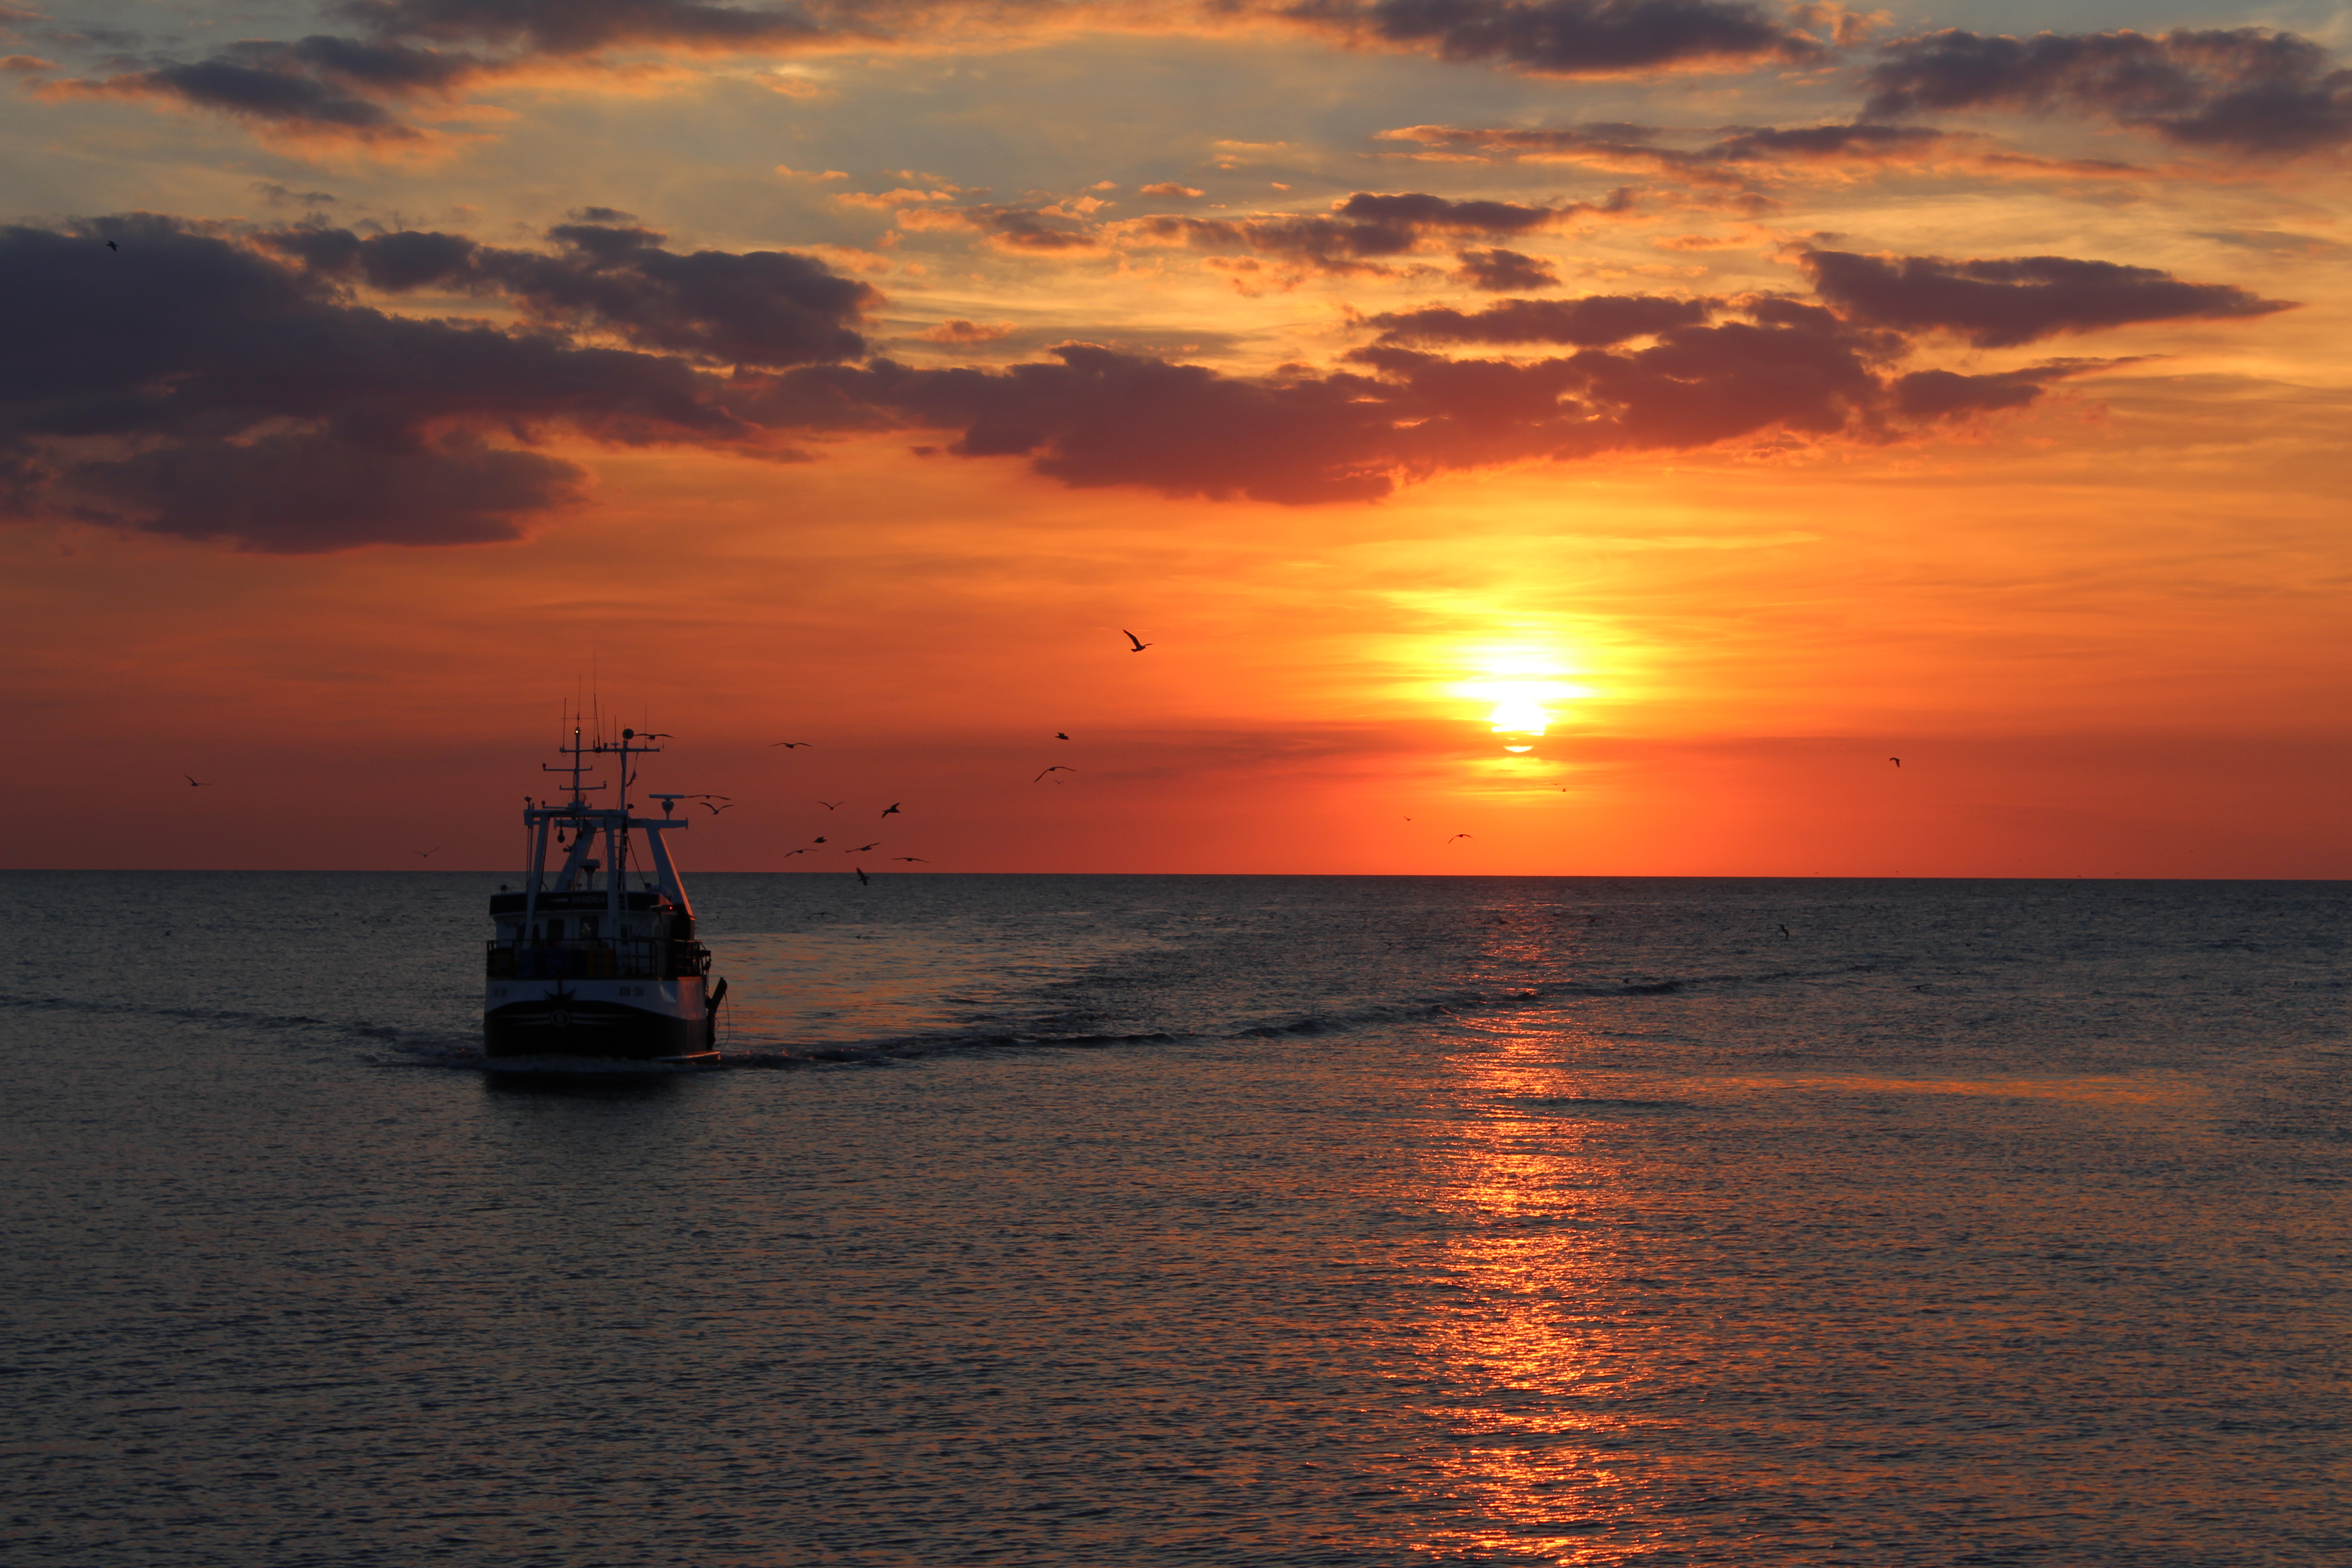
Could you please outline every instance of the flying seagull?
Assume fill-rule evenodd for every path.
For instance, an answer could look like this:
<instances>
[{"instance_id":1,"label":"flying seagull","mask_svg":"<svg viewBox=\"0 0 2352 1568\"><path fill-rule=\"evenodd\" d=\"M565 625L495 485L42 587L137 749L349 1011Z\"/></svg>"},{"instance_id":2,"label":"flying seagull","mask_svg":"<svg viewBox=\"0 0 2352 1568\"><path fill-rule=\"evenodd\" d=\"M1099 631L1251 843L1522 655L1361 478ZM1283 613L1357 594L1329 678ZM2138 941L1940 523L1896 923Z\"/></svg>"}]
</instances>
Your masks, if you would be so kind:
<instances>
[{"instance_id":1,"label":"flying seagull","mask_svg":"<svg viewBox=\"0 0 2352 1568\"><path fill-rule=\"evenodd\" d=\"M848 849L844 849L843 853L860 853L868 851L878 847L878 840L868 845Z\"/></svg>"},{"instance_id":2,"label":"flying seagull","mask_svg":"<svg viewBox=\"0 0 2352 1568\"><path fill-rule=\"evenodd\" d=\"M1786 938L1790 936L1789 930L1784 923L1779 925L1779 929L1781 934Z\"/></svg>"},{"instance_id":3,"label":"flying seagull","mask_svg":"<svg viewBox=\"0 0 2352 1568\"><path fill-rule=\"evenodd\" d=\"M871 879L862 868L853 867L861 886L868 885Z\"/></svg>"},{"instance_id":4,"label":"flying seagull","mask_svg":"<svg viewBox=\"0 0 2352 1568\"><path fill-rule=\"evenodd\" d=\"M822 835L813 840L813 844L817 845L821 845L827 842L827 838Z\"/></svg>"},{"instance_id":5,"label":"flying seagull","mask_svg":"<svg viewBox=\"0 0 2352 1568\"><path fill-rule=\"evenodd\" d=\"M1048 774L1057 772L1073 772L1077 771L1073 768L1058 765L1054 765L1046 768L1033 779L1033 783L1044 780Z\"/></svg>"},{"instance_id":6,"label":"flying seagull","mask_svg":"<svg viewBox=\"0 0 2352 1568\"><path fill-rule=\"evenodd\" d=\"M1139 653L1154 645L1146 643L1138 638L1132 631L1122 628L1123 635L1128 636L1133 646L1129 651Z\"/></svg>"},{"instance_id":7,"label":"flying seagull","mask_svg":"<svg viewBox=\"0 0 2352 1568\"><path fill-rule=\"evenodd\" d=\"M1891 757L1887 760L1898 768L1902 765L1900 757Z\"/></svg>"},{"instance_id":8,"label":"flying seagull","mask_svg":"<svg viewBox=\"0 0 2352 1568\"><path fill-rule=\"evenodd\" d=\"M209 781L196 781L190 775L183 774L192 787L210 787Z\"/></svg>"},{"instance_id":9,"label":"flying seagull","mask_svg":"<svg viewBox=\"0 0 2352 1568\"><path fill-rule=\"evenodd\" d=\"M820 800L816 802L829 810L835 809L845 802L826 802Z\"/></svg>"},{"instance_id":10,"label":"flying seagull","mask_svg":"<svg viewBox=\"0 0 2352 1568\"><path fill-rule=\"evenodd\" d=\"M771 744L769 749L779 747L789 749L794 749L805 746L813 746L813 742L779 742Z\"/></svg>"},{"instance_id":11,"label":"flying seagull","mask_svg":"<svg viewBox=\"0 0 2352 1568\"><path fill-rule=\"evenodd\" d=\"M879 815L886 819L888 815L901 814L901 803L894 803Z\"/></svg>"},{"instance_id":12,"label":"flying seagull","mask_svg":"<svg viewBox=\"0 0 2352 1568\"><path fill-rule=\"evenodd\" d=\"M1065 732L1056 732L1055 738L1063 741L1067 741L1071 738Z\"/></svg>"},{"instance_id":13,"label":"flying seagull","mask_svg":"<svg viewBox=\"0 0 2352 1568\"><path fill-rule=\"evenodd\" d=\"M430 855L436 852L439 847L435 847L434 848L421 851L411 851L422 858L429 858Z\"/></svg>"},{"instance_id":14,"label":"flying seagull","mask_svg":"<svg viewBox=\"0 0 2352 1568\"><path fill-rule=\"evenodd\" d=\"M903 856L891 858L898 861L920 863L930 863L923 858Z\"/></svg>"},{"instance_id":15,"label":"flying seagull","mask_svg":"<svg viewBox=\"0 0 2352 1568\"><path fill-rule=\"evenodd\" d=\"M1465 833L1457 833L1450 837L1445 841L1448 846L1456 839L1474 837L1472 834Z\"/></svg>"},{"instance_id":16,"label":"flying seagull","mask_svg":"<svg viewBox=\"0 0 2352 1568\"><path fill-rule=\"evenodd\" d=\"M726 805L711 805L708 800L698 803L704 805L705 809L711 812L714 816L727 809L732 809L732 802Z\"/></svg>"},{"instance_id":17,"label":"flying seagull","mask_svg":"<svg viewBox=\"0 0 2352 1568\"><path fill-rule=\"evenodd\" d=\"M801 854L814 852L812 847L803 847L786 853L783 858L789 858Z\"/></svg>"},{"instance_id":18,"label":"flying seagull","mask_svg":"<svg viewBox=\"0 0 2352 1568\"><path fill-rule=\"evenodd\" d=\"M119 251L119 247L116 241L110 239L105 242L107 248L110 251Z\"/></svg>"}]
</instances>

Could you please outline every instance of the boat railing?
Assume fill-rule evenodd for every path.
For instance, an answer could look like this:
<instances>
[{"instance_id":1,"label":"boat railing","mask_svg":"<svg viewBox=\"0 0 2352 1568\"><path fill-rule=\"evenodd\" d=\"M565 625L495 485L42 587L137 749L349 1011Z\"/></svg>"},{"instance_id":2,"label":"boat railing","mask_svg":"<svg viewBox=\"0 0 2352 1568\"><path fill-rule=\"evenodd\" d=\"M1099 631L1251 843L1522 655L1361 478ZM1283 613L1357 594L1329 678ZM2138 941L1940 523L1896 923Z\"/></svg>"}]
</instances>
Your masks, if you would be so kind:
<instances>
[{"instance_id":1,"label":"boat railing","mask_svg":"<svg viewBox=\"0 0 2352 1568\"><path fill-rule=\"evenodd\" d=\"M677 978L700 974L708 969L709 958L697 942L662 939L573 939L562 941L489 942L487 945L487 974L493 979Z\"/></svg>"}]
</instances>

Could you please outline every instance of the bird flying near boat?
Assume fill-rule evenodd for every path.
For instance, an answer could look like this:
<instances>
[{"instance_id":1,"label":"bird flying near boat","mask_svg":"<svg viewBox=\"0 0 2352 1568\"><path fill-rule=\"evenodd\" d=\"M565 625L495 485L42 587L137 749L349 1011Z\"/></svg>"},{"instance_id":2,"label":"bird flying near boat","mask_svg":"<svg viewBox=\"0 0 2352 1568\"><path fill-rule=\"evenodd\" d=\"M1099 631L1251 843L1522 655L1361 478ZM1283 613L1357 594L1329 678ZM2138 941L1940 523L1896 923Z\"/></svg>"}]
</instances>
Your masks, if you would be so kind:
<instances>
[{"instance_id":1,"label":"bird flying near boat","mask_svg":"<svg viewBox=\"0 0 2352 1568\"><path fill-rule=\"evenodd\" d=\"M1891 757L1887 760L1899 769L1902 765L1900 757Z\"/></svg>"},{"instance_id":2,"label":"bird flying near boat","mask_svg":"<svg viewBox=\"0 0 2352 1568\"><path fill-rule=\"evenodd\" d=\"M852 854L866 852L878 847L878 840L868 845L843 850L843 852Z\"/></svg>"},{"instance_id":3,"label":"bird flying near boat","mask_svg":"<svg viewBox=\"0 0 2352 1568\"><path fill-rule=\"evenodd\" d=\"M733 808L733 802L723 805L713 805L707 801L701 801L700 804L714 816L725 810Z\"/></svg>"},{"instance_id":4,"label":"bird flying near boat","mask_svg":"<svg viewBox=\"0 0 2352 1568\"><path fill-rule=\"evenodd\" d=\"M786 749L795 749L805 746L813 746L813 742L787 741L771 743L769 749L779 747Z\"/></svg>"},{"instance_id":5,"label":"bird flying near boat","mask_svg":"<svg viewBox=\"0 0 2352 1568\"><path fill-rule=\"evenodd\" d=\"M861 886L868 885L870 881L868 875L861 868L852 867Z\"/></svg>"},{"instance_id":6,"label":"bird flying near boat","mask_svg":"<svg viewBox=\"0 0 2352 1568\"><path fill-rule=\"evenodd\" d=\"M1445 841L1448 846L1456 839L1470 838L1475 836L1468 833L1456 833Z\"/></svg>"},{"instance_id":7,"label":"bird flying near boat","mask_svg":"<svg viewBox=\"0 0 2352 1568\"><path fill-rule=\"evenodd\" d=\"M896 861L920 863L929 863L926 858L909 856L891 858Z\"/></svg>"},{"instance_id":8,"label":"bird flying near boat","mask_svg":"<svg viewBox=\"0 0 2352 1568\"><path fill-rule=\"evenodd\" d=\"M110 239L105 242L107 248L110 251L115 251L119 252L119 246L116 241Z\"/></svg>"},{"instance_id":9,"label":"bird flying near boat","mask_svg":"<svg viewBox=\"0 0 2352 1568\"><path fill-rule=\"evenodd\" d=\"M820 800L815 802L829 810L835 810L846 802L827 802Z\"/></svg>"},{"instance_id":10,"label":"bird flying near boat","mask_svg":"<svg viewBox=\"0 0 2352 1568\"><path fill-rule=\"evenodd\" d=\"M1139 653L1154 645L1143 642L1130 630L1121 627L1122 633L1128 637L1133 646L1129 651L1135 653Z\"/></svg>"},{"instance_id":11,"label":"bird flying near boat","mask_svg":"<svg viewBox=\"0 0 2352 1568\"><path fill-rule=\"evenodd\" d=\"M437 852L438 846L431 849L411 851L421 858L428 858L434 853Z\"/></svg>"},{"instance_id":12,"label":"bird flying near boat","mask_svg":"<svg viewBox=\"0 0 2352 1568\"><path fill-rule=\"evenodd\" d=\"M1069 735L1066 732L1057 732L1054 738L1066 742L1070 740Z\"/></svg>"},{"instance_id":13,"label":"bird flying near boat","mask_svg":"<svg viewBox=\"0 0 2352 1568\"><path fill-rule=\"evenodd\" d=\"M1073 768L1058 765L1054 765L1046 768L1033 779L1033 783L1044 780L1048 774L1060 772L1073 772L1077 771Z\"/></svg>"},{"instance_id":14,"label":"bird flying near boat","mask_svg":"<svg viewBox=\"0 0 2352 1568\"><path fill-rule=\"evenodd\" d=\"M901 814L901 803L893 803L879 815L886 819L887 816Z\"/></svg>"},{"instance_id":15,"label":"bird flying near boat","mask_svg":"<svg viewBox=\"0 0 2352 1568\"><path fill-rule=\"evenodd\" d=\"M813 847L804 847L785 853L784 858L802 854L814 852Z\"/></svg>"},{"instance_id":16,"label":"bird flying near boat","mask_svg":"<svg viewBox=\"0 0 2352 1568\"><path fill-rule=\"evenodd\" d=\"M210 781L195 781L192 775L183 775L192 787L210 787Z\"/></svg>"}]
</instances>

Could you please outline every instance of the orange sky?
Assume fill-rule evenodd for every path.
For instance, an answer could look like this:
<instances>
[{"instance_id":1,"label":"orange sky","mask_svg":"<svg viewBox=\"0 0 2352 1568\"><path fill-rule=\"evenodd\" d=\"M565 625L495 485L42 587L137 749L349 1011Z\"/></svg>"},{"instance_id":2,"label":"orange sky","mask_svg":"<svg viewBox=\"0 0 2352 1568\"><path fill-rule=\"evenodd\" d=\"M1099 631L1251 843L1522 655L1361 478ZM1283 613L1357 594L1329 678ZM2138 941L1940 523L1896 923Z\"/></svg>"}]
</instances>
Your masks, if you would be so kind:
<instances>
[{"instance_id":1,"label":"orange sky","mask_svg":"<svg viewBox=\"0 0 2352 1568\"><path fill-rule=\"evenodd\" d=\"M13 863L37 867L411 867L508 868L561 705L593 684L607 711L677 736L646 784L734 796L680 846L689 868L843 868L845 843L937 870L2282 877L2347 875L2344 153L2352 114L2292 122L2297 83L2158 34L2245 24L2235 13L2096 7L2077 24L2179 76L2167 104L2123 100L2028 37L1998 102L1929 101L1955 28L2015 31L2002 6L1897 12L1867 32L1724 5L1768 31L1736 48L1588 36L1589 8L1557 0L1552 53L1454 58L1365 6L1353 31L1110 9L906 7L887 37L688 47L697 7L646 4L626 37L370 33L362 43L475 61L446 95L394 95L130 7L141 45L107 60L90 22L20 22L5 132L19 207L4 258L17 321L0 695L38 807ZM206 60L304 85L311 122L239 110ZM2198 116L2231 87L2279 109L2252 128ZM329 24L292 6L250 39L295 40ZM1496 734L1496 707L1546 720L1542 736ZM1650 47L1607 71L1576 53Z\"/></svg>"}]
</instances>

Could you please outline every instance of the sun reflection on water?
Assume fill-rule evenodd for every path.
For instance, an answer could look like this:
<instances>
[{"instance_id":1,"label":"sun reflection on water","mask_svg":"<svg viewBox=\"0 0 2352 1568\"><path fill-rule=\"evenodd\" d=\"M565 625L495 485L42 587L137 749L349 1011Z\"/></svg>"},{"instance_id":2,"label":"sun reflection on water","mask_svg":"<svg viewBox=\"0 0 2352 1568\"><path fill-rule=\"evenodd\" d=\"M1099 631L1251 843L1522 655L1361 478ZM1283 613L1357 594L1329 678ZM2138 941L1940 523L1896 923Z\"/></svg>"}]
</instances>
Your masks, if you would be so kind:
<instances>
[{"instance_id":1,"label":"sun reflection on water","mask_svg":"<svg viewBox=\"0 0 2352 1568\"><path fill-rule=\"evenodd\" d=\"M1436 1201L1454 1223L1444 1272L1463 1294L1425 1344L1435 1383L1430 1412L1450 1433L1437 1465L1453 1517L1416 1548L1443 1559L1540 1561L1568 1564L1620 1561L1626 1544L1625 1418L1612 1413L1630 1389L1652 1377L1646 1348L1627 1336L1621 1318L1628 1273L1611 1194L1617 1161L1590 1149L1594 1125L1571 1113L1580 1103L1569 1059L1584 1042L1547 1029L1493 1033L1489 1050L1465 1054L1449 1096L1457 1106L1485 1106L1485 1115L1465 1121L1437 1171Z\"/></svg>"}]
</instances>

